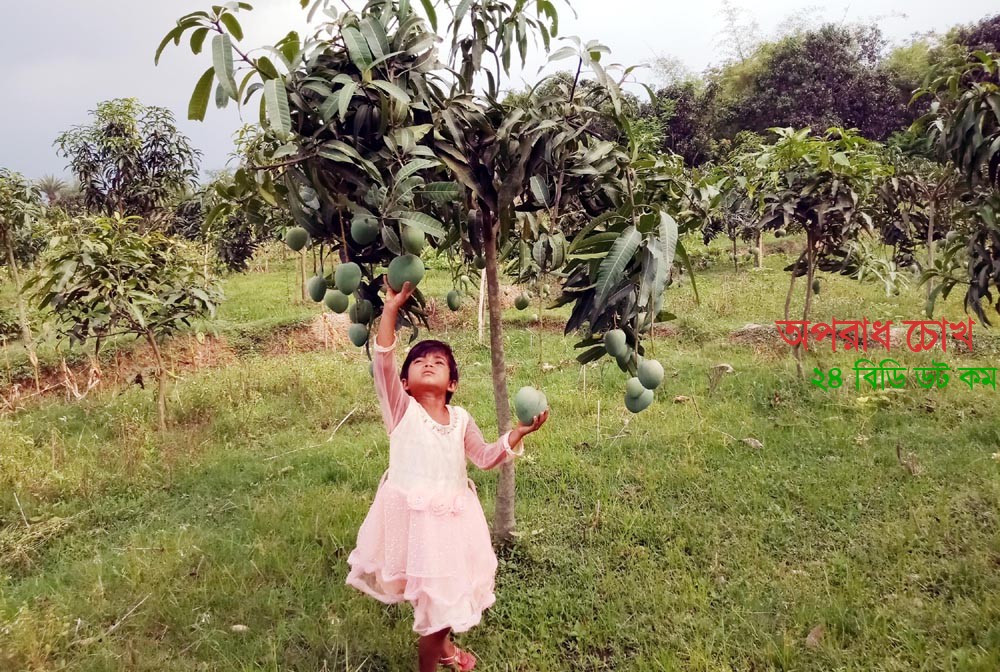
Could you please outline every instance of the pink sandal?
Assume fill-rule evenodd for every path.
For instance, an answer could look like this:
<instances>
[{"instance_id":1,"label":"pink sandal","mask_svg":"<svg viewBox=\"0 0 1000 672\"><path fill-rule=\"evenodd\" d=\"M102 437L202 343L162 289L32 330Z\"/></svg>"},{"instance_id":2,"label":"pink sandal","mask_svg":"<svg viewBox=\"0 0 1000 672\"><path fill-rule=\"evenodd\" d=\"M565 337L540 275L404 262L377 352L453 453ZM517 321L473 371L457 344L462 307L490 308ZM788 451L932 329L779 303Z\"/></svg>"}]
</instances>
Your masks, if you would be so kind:
<instances>
[{"instance_id":1,"label":"pink sandal","mask_svg":"<svg viewBox=\"0 0 1000 672\"><path fill-rule=\"evenodd\" d=\"M473 655L456 647L453 655L440 658L439 664L463 672L467 672L474 669L477 661Z\"/></svg>"}]
</instances>

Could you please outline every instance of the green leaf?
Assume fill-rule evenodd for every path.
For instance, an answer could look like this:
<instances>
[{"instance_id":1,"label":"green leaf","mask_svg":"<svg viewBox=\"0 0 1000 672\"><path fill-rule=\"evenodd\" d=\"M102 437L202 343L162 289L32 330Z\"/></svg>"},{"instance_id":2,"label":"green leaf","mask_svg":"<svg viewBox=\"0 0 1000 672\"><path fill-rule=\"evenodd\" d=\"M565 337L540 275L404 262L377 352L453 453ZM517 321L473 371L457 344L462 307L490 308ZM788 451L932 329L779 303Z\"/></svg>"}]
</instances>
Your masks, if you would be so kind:
<instances>
[{"instance_id":1,"label":"green leaf","mask_svg":"<svg viewBox=\"0 0 1000 672\"><path fill-rule=\"evenodd\" d=\"M594 310L594 315L598 314L605 308L605 304L612 290L620 284L624 276L625 270L637 251L642 239L640 232L634 226L630 226L618 236L607 255L601 263L598 269Z\"/></svg>"},{"instance_id":2,"label":"green leaf","mask_svg":"<svg viewBox=\"0 0 1000 672\"><path fill-rule=\"evenodd\" d=\"M434 182L426 184L423 188L415 190L416 193L434 202L448 202L456 200L461 196L461 188L456 182Z\"/></svg>"},{"instance_id":3,"label":"green leaf","mask_svg":"<svg viewBox=\"0 0 1000 672\"><path fill-rule=\"evenodd\" d=\"M395 174L394 178L397 183L401 182L417 172L421 170L439 165L439 162L431 159L414 159L405 165Z\"/></svg>"},{"instance_id":4,"label":"green leaf","mask_svg":"<svg viewBox=\"0 0 1000 672\"><path fill-rule=\"evenodd\" d=\"M225 25L229 32L237 41L241 41L243 38L243 30L237 18L232 13L224 13L220 18L221 22Z\"/></svg>"},{"instance_id":5,"label":"green leaf","mask_svg":"<svg viewBox=\"0 0 1000 672\"><path fill-rule=\"evenodd\" d=\"M159 45L155 53L154 60L154 65L158 65L159 60L163 51L169 42L179 37L183 33L183 28L179 25L168 32Z\"/></svg>"},{"instance_id":6,"label":"green leaf","mask_svg":"<svg viewBox=\"0 0 1000 672\"><path fill-rule=\"evenodd\" d=\"M227 35L216 35L213 39L213 63L218 81L230 98L238 101L238 91L234 75L233 52L231 38Z\"/></svg>"},{"instance_id":7,"label":"green leaf","mask_svg":"<svg viewBox=\"0 0 1000 672\"><path fill-rule=\"evenodd\" d=\"M193 31L190 42L191 49L194 54L200 54L203 48L204 42L209 32L209 28L203 27Z\"/></svg>"},{"instance_id":8,"label":"green leaf","mask_svg":"<svg viewBox=\"0 0 1000 672\"><path fill-rule=\"evenodd\" d=\"M361 32L365 38L372 54L376 58L381 58L391 51L385 30L382 24L373 16L368 16L360 22L360 26Z\"/></svg>"},{"instance_id":9,"label":"green leaf","mask_svg":"<svg viewBox=\"0 0 1000 672\"><path fill-rule=\"evenodd\" d=\"M443 224L438 220L424 213L408 211L399 213L398 217L400 222L407 225L412 226L440 240L444 238L447 234Z\"/></svg>"},{"instance_id":10,"label":"green leaf","mask_svg":"<svg viewBox=\"0 0 1000 672\"><path fill-rule=\"evenodd\" d=\"M428 17L433 32L437 33L437 17L431 0L420 0Z\"/></svg>"},{"instance_id":11,"label":"green leaf","mask_svg":"<svg viewBox=\"0 0 1000 672\"><path fill-rule=\"evenodd\" d=\"M371 82L371 85L383 91L405 105L408 105L412 102L410 96L402 89L396 85L384 80L376 80Z\"/></svg>"},{"instance_id":12,"label":"green leaf","mask_svg":"<svg viewBox=\"0 0 1000 672\"><path fill-rule=\"evenodd\" d=\"M351 60L358 69L364 71L370 69L373 59L372 54L365 40L360 31L356 28L348 26L342 30L342 36L348 49Z\"/></svg>"},{"instance_id":13,"label":"green leaf","mask_svg":"<svg viewBox=\"0 0 1000 672\"><path fill-rule=\"evenodd\" d=\"M264 85L264 98L268 124L282 137L287 136L291 131L291 123L288 97L282 78L268 80Z\"/></svg>"},{"instance_id":14,"label":"green leaf","mask_svg":"<svg viewBox=\"0 0 1000 672\"><path fill-rule=\"evenodd\" d=\"M693 265L682 243L679 240L676 245L676 255L681 258L683 264L687 271L691 281L693 291L695 296L696 304L700 305L700 298L697 287Z\"/></svg>"},{"instance_id":15,"label":"green leaf","mask_svg":"<svg viewBox=\"0 0 1000 672\"><path fill-rule=\"evenodd\" d=\"M263 56L257 59L256 64L257 69L261 72L265 79L276 79L279 77L279 73L273 62L268 58Z\"/></svg>"},{"instance_id":16,"label":"green leaf","mask_svg":"<svg viewBox=\"0 0 1000 672\"><path fill-rule=\"evenodd\" d=\"M549 207L549 194L547 186L544 180L541 176L535 175L530 179L530 187L533 194L538 201L544 206Z\"/></svg>"},{"instance_id":17,"label":"green leaf","mask_svg":"<svg viewBox=\"0 0 1000 672\"><path fill-rule=\"evenodd\" d=\"M202 76L196 85L189 103L188 112L188 117L190 120L203 121L206 113L214 79L215 71L214 67L210 67Z\"/></svg>"}]
</instances>

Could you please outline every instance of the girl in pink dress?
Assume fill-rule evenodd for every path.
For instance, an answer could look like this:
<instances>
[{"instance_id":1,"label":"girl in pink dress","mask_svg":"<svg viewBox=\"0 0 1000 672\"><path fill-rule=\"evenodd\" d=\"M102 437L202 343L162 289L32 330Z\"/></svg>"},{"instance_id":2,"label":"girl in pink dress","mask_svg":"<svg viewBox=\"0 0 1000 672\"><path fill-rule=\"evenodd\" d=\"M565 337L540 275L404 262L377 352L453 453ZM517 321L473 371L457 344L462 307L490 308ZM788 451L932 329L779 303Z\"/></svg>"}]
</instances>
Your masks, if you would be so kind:
<instances>
[{"instance_id":1,"label":"girl in pink dress","mask_svg":"<svg viewBox=\"0 0 1000 672\"><path fill-rule=\"evenodd\" d=\"M491 469L523 453L514 451L525 435L537 430L548 418L548 410L533 419L532 425L520 424L494 443L486 443L473 418L463 408L449 404L458 382L458 369L449 346L438 341L420 341L408 354L398 377L394 360L396 319L400 308L412 294L413 286L407 282L398 294L386 285L387 298L376 338L373 372L376 391L389 440L389 466L382 478L369 511L358 532L357 545L348 558L350 569L346 583L387 604L409 601L414 609L414 631L420 635L418 650L420 672L433 672L440 664L461 670L472 670L477 660L451 643L449 632L466 632L481 621L482 612L495 602L494 581L497 562L485 517L474 486L466 471L466 458L482 469Z\"/></svg>"}]
</instances>

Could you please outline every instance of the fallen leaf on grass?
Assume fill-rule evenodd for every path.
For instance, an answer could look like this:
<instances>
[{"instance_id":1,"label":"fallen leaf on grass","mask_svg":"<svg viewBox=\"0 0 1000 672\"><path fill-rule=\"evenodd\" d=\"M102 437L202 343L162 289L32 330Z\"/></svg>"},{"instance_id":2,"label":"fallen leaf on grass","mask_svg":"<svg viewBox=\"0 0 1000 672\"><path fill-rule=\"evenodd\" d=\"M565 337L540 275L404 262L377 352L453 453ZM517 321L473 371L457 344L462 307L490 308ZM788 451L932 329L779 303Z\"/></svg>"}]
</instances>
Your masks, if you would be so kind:
<instances>
[{"instance_id":1,"label":"fallen leaf on grass","mask_svg":"<svg viewBox=\"0 0 1000 672\"><path fill-rule=\"evenodd\" d=\"M684 403L692 400L689 396L679 395L675 397L674 396L673 402L676 403Z\"/></svg>"},{"instance_id":2,"label":"fallen leaf on grass","mask_svg":"<svg viewBox=\"0 0 1000 672\"><path fill-rule=\"evenodd\" d=\"M816 625L809 633L805 641L806 646L814 649L819 647L826 628L822 625Z\"/></svg>"},{"instance_id":3,"label":"fallen leaf on grass","mask_svg":"<svg viewBox=\"0 0 1000 672\"><path fill-rule=\"evenodd\" d=\"M241 624L235 624L230 627L232 632L241 633L247 632L249 630L248 626Z\"/></svg>"},{"instance_id":4,"label":"fallen leaf on grass","mask_svg":"<svg viewBox=\"0 0 1000 672\"><path fill-rule=\"evenodd\" d=\"M760 450L764 448L763 443L756 439L748 437L743 439L742 438L742 442L755 450Z\"/></svg>"}]
</instances>

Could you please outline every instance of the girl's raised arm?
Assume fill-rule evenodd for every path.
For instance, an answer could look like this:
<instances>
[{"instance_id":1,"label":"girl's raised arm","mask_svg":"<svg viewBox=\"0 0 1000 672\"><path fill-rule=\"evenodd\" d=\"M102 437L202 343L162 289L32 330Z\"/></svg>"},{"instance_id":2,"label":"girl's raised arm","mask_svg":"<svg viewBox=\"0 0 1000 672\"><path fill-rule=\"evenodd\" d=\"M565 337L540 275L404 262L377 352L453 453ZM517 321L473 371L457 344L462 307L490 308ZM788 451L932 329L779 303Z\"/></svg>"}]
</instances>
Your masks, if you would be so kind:
<instances>
[{"instance_id":1,"label":"girl's raised arm","mask_svg":"<svg viewBox=\"0 0 1000 672\"><path fill-rule=\"evenodd\" d=\"M395 331L399 309L413 293L414 289L410 282L405 283L401 292L397 293L385 282L387 296L381 318L374 348L373 373L376 391L387 432L391 433L406 412L410 397L403 388L397 372L394 355L397 340Z\"/></svg>"}]
</instances>

